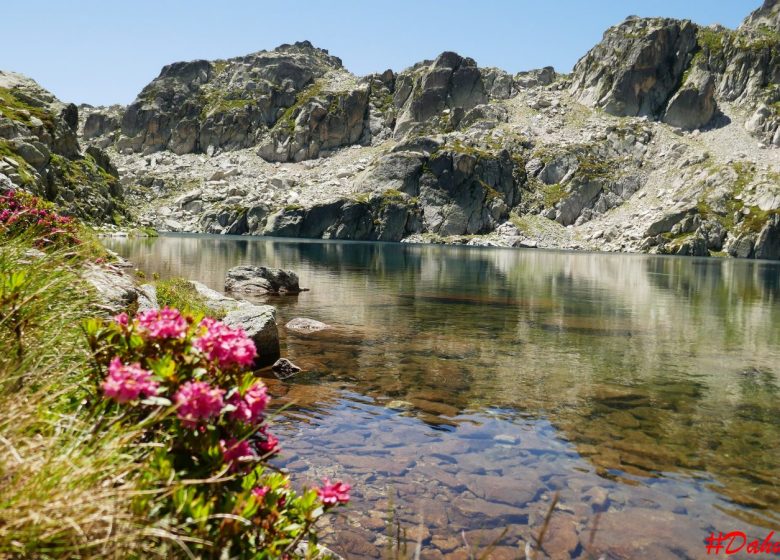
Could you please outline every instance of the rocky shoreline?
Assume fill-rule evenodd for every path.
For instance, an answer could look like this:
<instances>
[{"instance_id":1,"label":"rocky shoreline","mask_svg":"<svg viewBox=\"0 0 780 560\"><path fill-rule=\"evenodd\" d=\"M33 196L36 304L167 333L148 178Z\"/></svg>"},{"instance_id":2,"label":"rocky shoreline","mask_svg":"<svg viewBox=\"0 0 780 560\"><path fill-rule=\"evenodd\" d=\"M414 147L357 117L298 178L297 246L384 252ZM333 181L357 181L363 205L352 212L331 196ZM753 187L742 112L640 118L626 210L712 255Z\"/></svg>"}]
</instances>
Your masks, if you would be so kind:
<instances>
[{"instance_id":1,"label":"rocky shoreline","mask_svg":"<svg viewBox=\"0 0 780 560\"><path fill-rule=\"evenodd\" d=\"M194 290L195 295L207 309L219 316L222 323L234 328L241 328L261 351L253 364L256 369L271 368L271 372L281 379L290 377L300 372L300 368L285 358L281 358L278 328L276 318L276 308L271 305L260 305L216 291L197 281L185 280ZM111 251L112 263L90 264L84 271L83 276L95 290L97 297L95 307L108 317L132 308L138 311L161 308L155 283L140 283L129 272L134 265ZM227 272L224 291L235 295L296 294L304 291L299 287L297 275L291 271L263 267L237 266ZM293 318L286 327L300 332L312 332L328 328L326 324L308 318Z\"/></svg>"}]
</instances>

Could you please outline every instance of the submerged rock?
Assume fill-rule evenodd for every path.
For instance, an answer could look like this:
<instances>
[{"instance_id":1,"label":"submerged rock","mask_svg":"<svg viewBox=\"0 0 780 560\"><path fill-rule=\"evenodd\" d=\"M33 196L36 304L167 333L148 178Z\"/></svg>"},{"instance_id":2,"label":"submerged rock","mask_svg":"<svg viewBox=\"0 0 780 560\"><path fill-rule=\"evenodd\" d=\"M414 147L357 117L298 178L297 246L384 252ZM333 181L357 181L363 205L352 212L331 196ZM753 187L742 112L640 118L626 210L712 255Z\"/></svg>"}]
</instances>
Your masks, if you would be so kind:
<instances>
[{"instance_id":1,"label":"submerged rock","mask_svg":"<svg viewBox=\"0 0 780 560\"><path fill-rule=\"evenodd\" d=\"M313 319L307 318L294 318L285 325L287 329L303 332L314 332L326 329L330 327L329 325Z\"/></svg>"}]
</instances>

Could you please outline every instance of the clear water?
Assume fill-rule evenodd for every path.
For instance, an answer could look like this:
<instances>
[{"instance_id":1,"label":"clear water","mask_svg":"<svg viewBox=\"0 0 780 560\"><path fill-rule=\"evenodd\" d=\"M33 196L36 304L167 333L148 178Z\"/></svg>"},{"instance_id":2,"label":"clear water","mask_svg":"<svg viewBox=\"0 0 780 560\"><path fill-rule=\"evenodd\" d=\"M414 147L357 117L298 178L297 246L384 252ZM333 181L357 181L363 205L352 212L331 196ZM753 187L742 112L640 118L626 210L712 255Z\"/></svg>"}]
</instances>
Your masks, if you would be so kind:
<instances>
[{"instance_id":1,"label":"clear water","mask_svg":"<svg viewBox=\"0 0 780 560\"><path fill-rule=\"evenodd\" d=\"M148 274L183 276L222 290L226 270L241 263L293 269L310 292L262 300L277 306L283 354L307 371L288 382L268 381L278 404L289 404L276 429L286 451L280 462L304 482L327 476L346 479L355 486L352 506L325 529L326 542L348 558L380 558L406 539L409 553L421 538L423 558L467 558L467 549L495 544L488 558L522 558L525 544L538 535L554 497L558 497L542 547L551 558L685 558L706 557L704 541L710 531L741 531L762 538L780 523L780 263L748 261L372 243L330 242L216 236L165 236L158 239L112 239L105 242ZM310 317L333 325L328 331L302 335L287 331L283 324L295 317Z\"/></svg>"}]
</instances>

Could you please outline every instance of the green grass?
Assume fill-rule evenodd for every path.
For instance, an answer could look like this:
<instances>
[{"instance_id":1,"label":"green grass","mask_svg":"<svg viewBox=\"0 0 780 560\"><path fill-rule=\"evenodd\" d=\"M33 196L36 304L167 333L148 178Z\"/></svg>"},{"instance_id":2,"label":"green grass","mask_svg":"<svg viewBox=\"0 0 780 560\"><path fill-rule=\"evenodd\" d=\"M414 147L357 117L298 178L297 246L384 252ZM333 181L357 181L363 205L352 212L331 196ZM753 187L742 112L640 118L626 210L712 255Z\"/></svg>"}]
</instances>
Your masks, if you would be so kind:
<instances>
[{"instance_id":1,"label":"green grass","mask_svg":"<svg viewBox=\"0 0 780 560\"><path fill-rule=\"evenodd\" d=\"M42 121L45 127L50 131L54 129L54 115L49 111L47 107L33 105L24 100L17 90L5 88L0 88L0 114L14 121L19 122L27 126L32 126L32 116Z\"/></svg>"},{"instance_id":2,"label":"green grass","mask_svg":"<svg viewBox=\"0 0 780 560\"><path fill-rule=\"evenodd\" d=\"M509 221L522 233L528 235L532 233L534 228L531 222L524 216L520 216L514 212L510 212Z\"/></svg>"},{"instance_id":3,"label":"green grass","mask_svg":"<svg viewBox=\"0 0 780 560\"><path fill-rule=\"evenodd\" d=\"M697 42L700 48L705 49L712 55L718 55L723 50L728 39L728 32L724 31L720 31L713 29L702 27L697 29Z\"/></svg>"},{"instance_id":4,"label":"green grass","mask_svg":"<svg viewBox=\"0 0 780 560\"><path fill-rule=\"evenodd\" d=\"M441 148L442 151L449 150L456 153L472 155L478 159L488 159L495 158L496 155L486 150L471 145L465 144L457 138L453 143L447 144Z\"/></svg>"},{"instance_id":5,"label":"green grass","mask_svg":"<svg viewBox=\"0 0 780 560\"><path fill-rule=\"evenodd\" d=\"M554 206L563 199L566 194L566 188L560 184L557 183L549 185L543 184L540 187L543 197L544 204L547 209Z\"/></svg>"},{"instance_id":6,"label":"green grass","mask_svg":"<svg viewBox=\"0 0 780 560\"><path fill-rule=\"evenodd\" d=\"M751 206L749 215L748 213L739 224L741 231L746 232L759 233L773 215L780 215L780 211L778 210L765 211L756 206Z\"/></svg>"},{"instance_id":7,"label":"green grass","mask_svg":"<svg viewBox=\"0 0 780 560\"><path fill-rule=\"evenodd\" d=\"M208 315L213 317L220 318L218 314L208 308L204 298L198 294L195 288L188 280L178 277L156 281L157 297L159 306L162 307L166 306L190 313L195 316L203 316Z\"/></svg>"},{"instance_id":8,"label":"green grass","mask_svg":"<svg viewBox=\"0 0 780 560\"><path fill-rule=\"evenodd\" d=\"M210 91L203 96L204 104L200 114L200 119L202 120L212 115L229 112L235 110L243 109L254 104L255 100L251 98L241 98L227 97L226 93L216 89Z\"/></svg>"},{"instance_id":9,"label":"green grass","mask_svg":"<svg viewBox=\"0 0 780 560\"><path fill-rule=\"evenodd\" d=\"M14 161L17 165L16 171L20 178L23 186L33 186L36 182L33 168L15 151L12 144L6 140L0 139L0 157L6 157Z\"/></svg>"},{"instance_id":10,"label":"green grass","mask_svg":"<svg viewBox=\"0 0 780 560\"><path fill-rule=\"evenodd\" d=\"M44 258L31 257L32 238L0 239L0 359L0 429L4 458L0 465L0 558L125 558L142 553L141 547L155 539L143 536L142 522L128 508L132 482L143 449L127 445L137 434L101 427L102 418L85 413L84 404L93 398L85 382L92 362L79 323L94 313L91 287L81 278L80 269L95 254L89 245L48 252Z\"/></svg>"},{"instance_id":11,"label":"green grass","mask_svg":"<svg viewBox=\"0 0 780 560\"><path fill-rule=\"evenodd\" d=\"M50 162L51 166L56 170L69 185L88 185L96 181L103 182L108 185L113 185L118 183L118 179L99 166L92 156L87 155L80 159L69 159L57 154L52 154Z\"/></svg>"}]
</instances>

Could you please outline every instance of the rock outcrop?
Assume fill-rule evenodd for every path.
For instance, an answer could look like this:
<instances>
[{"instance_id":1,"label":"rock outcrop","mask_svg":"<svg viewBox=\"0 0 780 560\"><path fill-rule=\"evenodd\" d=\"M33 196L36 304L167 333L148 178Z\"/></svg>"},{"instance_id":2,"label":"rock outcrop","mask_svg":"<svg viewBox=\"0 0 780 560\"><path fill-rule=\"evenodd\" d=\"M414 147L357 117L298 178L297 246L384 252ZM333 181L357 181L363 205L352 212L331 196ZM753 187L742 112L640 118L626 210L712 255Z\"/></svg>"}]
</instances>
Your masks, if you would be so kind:
<instances>
[{"instance_id":1,"label":"rock outcrop","mask_svg":"<svg viewBox=\"0 0 780 560\"><path fill-rule=\"evenodd\" d=\"M620 24L607 30L602 41L581 59L574 68L572 91L578 100L585 104L604 109L609 114L620 116L657 116L662 113L667 102L679 85L685 70L692 60L696 49L696 27L691 22L657 18L645 19L631 17Z\"/></svg>"},{"instance_id":2,"label":"rock outcrop","mask_svg":"<svg viewBox=\"0 0 780 560\"><path fill-rule=\"evenodd\" d=\"M682 129L691 130L700 128L708 124L712 119L716 112L715 89L715 80L711 74L697 69L688 76L684 83L674 94L668 104L662 117L663 122Z\"/></svg>"},{"instance_id":3,"label":"rock outcrop","mask_svg":"<svg viewBox=\"0 0 780 560\"><path fill-rule=\"evenodd\" d=\"M92 222L113 222L123 220L124 210L122 191L116 170L110 163L106 154L94 146L83 153L77 137L78 109L75 105L62 103L31 79L19 74L0 71L0 174L7 176L13 184L57 204L63 213L74 215Z\"/></svg>"},{"instance_id":4,"label":"rock outcrop","mask_svg":"<svg viewBox=\"0 0 780 560\"><path fill-rule=\"evenodd\" d=\"M363 139L370 85L359 82L343 68L340 60L305 41L228 60L179 62L164 67L159 76L143 89L136 100L124 111L116 144L118 151L147 154L166 149L178 154L236 149L258 146L260 154L269 161L298 161L315 157L322 153ZM116 131L111 111L92 111L84 125L84 136L89 138Z\"/></svg>"},{"instance_id":5,"label":"rock outcrop","mask_svg":"<svg viewBox=\"0 0 780 560\"><path fill-rule=\"evenodd\" d=\"M711 124L717 113L717 102L738 102L754 115L746 123L747 129L768 144L780 145L780 136L777 132L780 121L777 105L780 100L780 37L780 5L777 0L768 0L735 31L718 26L700 27L688 21L655 18L647 19L631 17L606 32L602 41L577 63L574 69L571 92L580 102L619 116L644 116L661 119L669 124L685 129L697 129Z\"/></svg>"}]
</instances>

